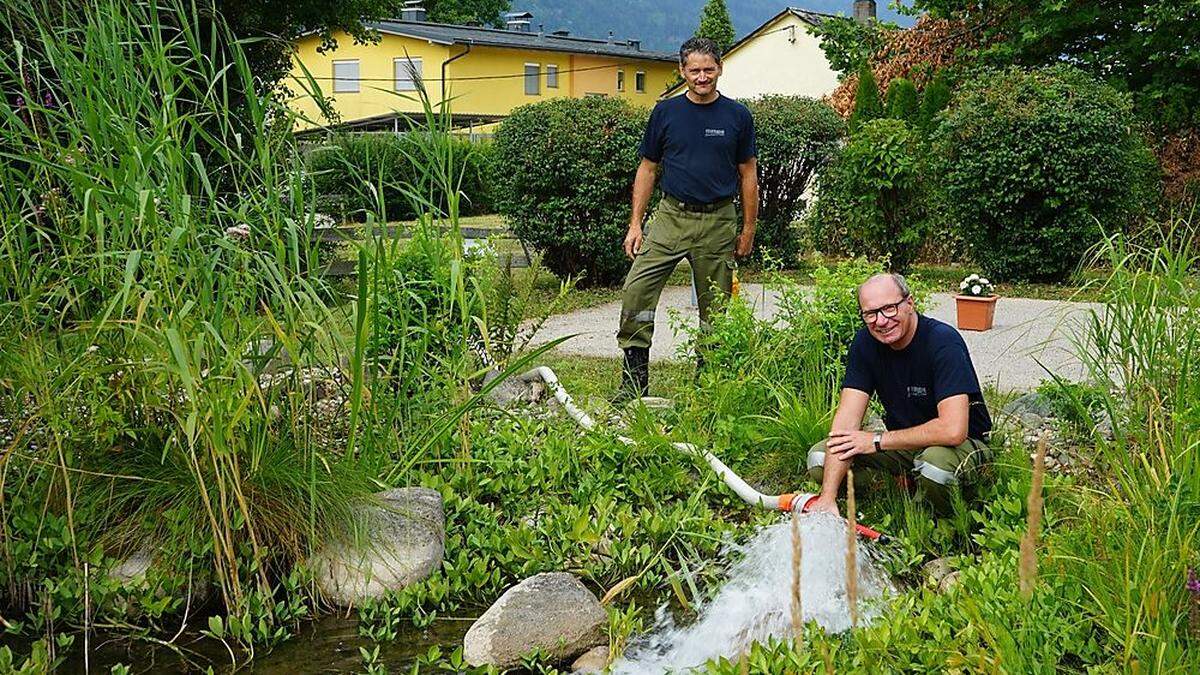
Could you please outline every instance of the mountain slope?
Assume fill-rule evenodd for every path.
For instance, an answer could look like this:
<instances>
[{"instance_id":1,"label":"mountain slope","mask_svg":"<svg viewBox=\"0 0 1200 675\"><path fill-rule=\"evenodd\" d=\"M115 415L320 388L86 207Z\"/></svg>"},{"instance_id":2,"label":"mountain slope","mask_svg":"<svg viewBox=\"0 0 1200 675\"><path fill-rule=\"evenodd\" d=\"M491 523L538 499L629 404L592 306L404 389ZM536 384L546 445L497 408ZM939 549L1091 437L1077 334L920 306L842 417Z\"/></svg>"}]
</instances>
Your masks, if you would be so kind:
<instances>
[{"instance_id":1,"label":"mountain slope","mask_svg":"<svg viewBox=\"0 0 1200 675\"><path fill-rule=\"evenodd\" d=\"M540 23L546 32L566 28L575 36L603 38L612 30L615 39L640 39L644 48L672 52L694 32L698 24L700 11L706 0L513 0L514 11L530 11L534 16L533 23L535 30ZM771 0L726 0L739 39L789 5L823 13L852 15L852 0ZM912 25L912 17L903 17L888 9L886 0L877 2L880 20L891 20L904 25Z\"/></svg>"}]
</instances>

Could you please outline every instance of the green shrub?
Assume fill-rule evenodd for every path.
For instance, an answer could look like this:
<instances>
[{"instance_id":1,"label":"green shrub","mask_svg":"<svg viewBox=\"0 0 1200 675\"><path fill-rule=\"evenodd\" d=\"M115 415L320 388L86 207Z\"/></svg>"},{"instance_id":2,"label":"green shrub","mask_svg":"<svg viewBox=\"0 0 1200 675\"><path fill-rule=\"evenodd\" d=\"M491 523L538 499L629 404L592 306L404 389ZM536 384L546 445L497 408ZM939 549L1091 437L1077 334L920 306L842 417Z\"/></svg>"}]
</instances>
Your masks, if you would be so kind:
<instances>
[{"instance_id":1,"label":"green shrub","mask_svg":"<svg viewBox=\"0 0 1200 675\"><path fill-rule=\"evenodd\" d=\"M852 136L821 184L816 227L828 233L844 228L844 236L857 244L858 251L889 260L889 269L899 272L907 270L924 241L929 224L926 205L928 191L922 169L920 137L902 120L877 119L865 123Z\"/></svg>"},{"instance_id":2,"label":"green shrub","mask_svg":"<svg viewBox=\"0 0 1200 675\"><path fill-rule=\"evenodd\" d=\"M649 113L618 99L601 98L569 99L563 98L520 107L500 125L495 137L496 169L496 207L507 217L517 237L542 253L545 266L557 276L579 278L582 286L617 284L629 267L621 246L629 219L632 178L639 163L637 150Z\"/></svg>"},{"instance_id":3,"label":"green shrub","mask_svg":"<svg viewBox=\"0 0 1200 675\"><path fill-rule=\"evenodd\" d=\"M994 280L1062 281L1080 262L1085 251L1098 242L1103 232L1122 231L1148 204L1154 160L1137 129L1129 98L1086 74L1064 65L1029 71L1013 69L989 72L967 84L934 130L932 151L951 218L960 224L980 266Z\"/></svg>"},{"instance_id":4,"label":"green shrub","mask_svg":"<svg viewBox=\"0 0 1200 675\"><path fill-rule=\"evenodd\" d=\"M757 144L760 206L755 251L760 256L766 251L788 263L795 261L799 245L798 231L791 225L804 206L802 197L815 175L831 161L844 132L844 123L832 108L823 102L808 98L784 96L767 96L745 101L754 118Z\"/></svg>"},{"instance_id":5,"label":"green shrub","mask_svg":"<svg viewBox=\"0 0 1200 675\"><path fill-rule=\"evenodd\" d=\"M849 121L849 128L851 132L856 131L864 123L884 116L884 110L877 82L870 65L864 65L860 70L855 96L854 108Z\"/></svg>"},{"instance_id":6,"label":"green shrub","mask_svg":"<svg viewBox=\"0 0 1200 675\"><path fill-rule=\"evenodd\" d=\"M416 218L420 201L413 201L416 194L427 198L434 192L429 169L417 166L425 161L418 140L408 135L387 132L337 134L327 143L311 150L308 155L307 170L316 193L322 201L319 208L342 219L363 219L368 212L390 221ZM492 151L490 145L447 136L443 140L448 143L461 177L460 216L491 212L490 166ZM447 208L445 198L439 196L430 200L441 209Z\"/></svg>"},{"instance_id":7,"label":"green shrub","mask_svg":"<svg viewBox=\"0 0 1200 675\"><path fill-rule=\"evenodd\" d=\"M926 87L921 98L920 107L918 112L917 123L920 128L926 131L930 129L936 115L947 107L951 98L951 90L943 75L939 72Z\"/></svg>"},{"instance_id":8,"label":"green shrub","mask_svg":"<svg viewBox=\"0 0 1200 675\"><path fill-rule=\"evenodd\" d=\"M887 109L889 117L906 121L911 123L916 121L919 107L917 90L912 81L906 78L895 78L890 82L887 92Z\"/></svg>"}]
</instances>

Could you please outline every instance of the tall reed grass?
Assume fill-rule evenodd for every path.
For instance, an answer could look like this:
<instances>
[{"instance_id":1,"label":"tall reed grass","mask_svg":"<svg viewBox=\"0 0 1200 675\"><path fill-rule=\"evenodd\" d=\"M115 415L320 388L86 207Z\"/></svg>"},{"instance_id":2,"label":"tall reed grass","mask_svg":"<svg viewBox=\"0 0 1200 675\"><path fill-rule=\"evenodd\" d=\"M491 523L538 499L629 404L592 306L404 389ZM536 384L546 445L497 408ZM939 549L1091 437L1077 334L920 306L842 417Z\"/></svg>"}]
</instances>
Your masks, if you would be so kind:
<instances>
[{"instance_id":1,"label":"tall reed grass","mask_svg":"<svg viewBox=\"0 0 1200 675\"><path fill-rule=\"evenodd\" d=\"M1200 662L1185 628L1192 599L1186 589L1188 565L1195 565L1195 546L1200 515L1200 338L1196 328L1200 319L1200 257L1195 247L1195 213L1178 216L1148 240L1134 241L1114 235L1097 250L1097 258L1112 270L1104 288L1107 302L1104 309L1093 311L1077 346L1093 380L1105 391L1104 406L1115 433L1112 441L1098 440L1095 461L1101 485L1083 489L1078 500L1080 532L1072 533L1067 558L1091 599L1085 608L1114 646L1122 667L1159 672L1194 672Z\"/></svg>"},{"instance_id":2,"label":"tall reed grass","mask_svg":"<svg viewBox=\"0 0 1200 675\"><path fill-rule=\"evenodd\" d=\"M9 598L22 597L36 610L70 612L80 602L55 579L82 574L82 563L149 547L163 564L207 567L230 613L274 592L281 578L325 542L350 531L357 507L376 489L405 481L406 467L432 459L455 438L465 416L482 396L470 387L480 368L464 339L479 329L483 288L472 282L457 225L462 146L449 141L449 106L430 103L409 147L421 179L400 187L427 221L418 244L376 234L357 246L358 284L347 301L318 275L315 195L291 131L295 120L274 89L257 80L240 43L209 10L182 2L98 0L67 15L50 4L9 3L2 10L15 49L0 62L0 80L7 95L0 103L0 416L10 427L0 447L0 546ZM437 272L421 281L405 278L397 260L417 255ZM438 306L411 300L421 282ZM297 84L320 96L319 87L310 79ZM388 176L362 176L365 185L390 180ZM385 220L382 203L367 225ZM416 381L427 396L406 396Z\"/></svg>"}]
</instances>

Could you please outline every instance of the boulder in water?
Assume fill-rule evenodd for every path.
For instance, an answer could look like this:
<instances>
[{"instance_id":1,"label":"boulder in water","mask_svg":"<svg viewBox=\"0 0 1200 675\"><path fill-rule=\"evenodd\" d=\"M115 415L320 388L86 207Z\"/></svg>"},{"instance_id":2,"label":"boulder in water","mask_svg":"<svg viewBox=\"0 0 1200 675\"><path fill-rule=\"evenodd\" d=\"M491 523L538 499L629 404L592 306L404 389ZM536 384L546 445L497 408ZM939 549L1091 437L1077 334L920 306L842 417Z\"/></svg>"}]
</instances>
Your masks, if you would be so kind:
<instances>
[{"instance_id":1,"label":"boulder in water","mask_svg":"<svg viewBox=\"0 0 1200 675\"><path fill-rule=\"evenodd\" d=\"M556 663L565 662L606 641L604 628L607 623L607 614L593 594L574 575L559 572L537 574L509 589L471 626L464 639L464 656L468 663L477 667L489 665L501 669L519 666L522 656L536 649Z\"/></svg>"},{"instance_id":2,"label":"boulder in water","mask_svg":"<svg viewBox=\"0 0 1200 675\"><path fill-rule=\"evenodd\" d=\"M601 645L586 652L575 660L571 666L571 671L573 675L579 675L601 673L605 670L609 662L609 647L606 645Z\"/></svg>"},{"instance_id":3,"label":"boulder in water","mask_svg":"<svg viewBox=\"0 0 1200 675\"><path fill-rule=\"evenodd\" d=\"M360 520L365 529L366 539L359 547L342 542L328 546L316 556L313 566L318 586L329 600L342 606L351 606L368 599L373 599L425 579L441 564L444 555L445 529L443 502L439 492L427 488L412 487L388 490L377 494L378 502L363 510Z\"/></svg>"}]
</instances>

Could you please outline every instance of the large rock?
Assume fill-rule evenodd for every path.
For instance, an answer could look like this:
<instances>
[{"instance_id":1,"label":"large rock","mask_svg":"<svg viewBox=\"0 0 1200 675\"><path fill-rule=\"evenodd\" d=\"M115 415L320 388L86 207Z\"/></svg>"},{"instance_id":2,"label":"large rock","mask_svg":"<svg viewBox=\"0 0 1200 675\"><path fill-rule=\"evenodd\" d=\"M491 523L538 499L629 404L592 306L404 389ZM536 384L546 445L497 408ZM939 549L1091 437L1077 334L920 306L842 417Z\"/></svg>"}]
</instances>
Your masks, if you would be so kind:
<instances>
[{"instance_id":1,"label":"large rock","mask_svg":"<svg viewBox=\"0 0 1200 675\"><path fill-rule=\"evenodd\" d=\"M444 555L445 523L442 497L436 490L414 487L388 490L377 494L378 502L364 509L359 520L365 530L356 545L344 542L330 545L316 556L313 566L317 583L327 599L339 605L351 606L426 579L441 563Z\"/></svg>"},{"instance_id":2,"label":"large rock","mask_svg":"<svg viewBox=\"0 0 1200 675\"><path fill-rule=\"evenodd\" d=\"M535 368L522 374L511 376L498 384L488 392L488 398L499 407L506 408L516 403L533 403L541 400L547 388ZM493 368L485 374L483 382L486 386L499 377L500 370Z\"/></svg>"},{"instance_id":3,"label":"large rock","mask_svg":"<svg viewBox=\"0 0 1200 675\"><path fill-rule=\"evenodd\" d=\"M575 660L571 665L571 671L573 675L580 675L601 673L608 667L610 651L608 645L603 645L594 648L586 652Z\"/></svg>"},{"instance_id":4,"label":"large rock","mask_svg":"<svg viewBox=\"0 0 1200 675\"><path fill-rule=\"evenodd\" d=\"M1000 415L1022 419L1022 415L1029 414L1044 418L1053 416L1053 409L1047 397L1037 392L1029 392L1013 400L1003 407Z\"/></svg>"},{"instance_id":5,"label":"large rock","mask_svg":"<svg viewBox=\"0 0 1200 675\"><path fill-rule=\"evenodd\" d=\"M605 630L607 615L597 599L576 577L567 573L542 573L529 578L506 591L469 629L464 639L464 657L474 667L489 665L502 669L519 665L523 656L536 648L555 663L563 663L606 641Z\"/></svg>"},{"instance_id":6,"label":"large rock","mask_svg":"<svg viewBox=\"0 0 1200 675\"><path fill-rule=\"evenodd\" d=\"M922 571L926 585L937 588L945 578L952 574L954 570L949 559L945 558L937 558L927 562L922 565Z\"/></svg>"}]
</instances>

